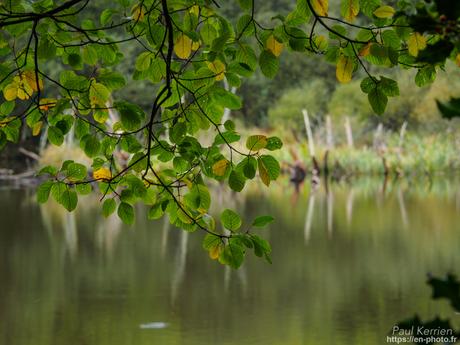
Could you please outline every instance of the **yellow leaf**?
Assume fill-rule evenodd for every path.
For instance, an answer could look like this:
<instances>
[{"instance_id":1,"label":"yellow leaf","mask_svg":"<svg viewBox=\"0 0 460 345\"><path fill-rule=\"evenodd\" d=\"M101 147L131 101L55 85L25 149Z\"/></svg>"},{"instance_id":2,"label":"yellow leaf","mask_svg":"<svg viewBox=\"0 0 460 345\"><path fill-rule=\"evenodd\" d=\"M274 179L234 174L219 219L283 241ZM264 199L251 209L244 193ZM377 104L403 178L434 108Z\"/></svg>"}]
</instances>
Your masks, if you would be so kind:
<instances>
[{"instance_id":1,"label":"yellow leaf","mask_svg":"<svg viewBox=\"0 0 460 345\"><path fill-rule=\"evenodd\" d=\"M3 94L6 101L11 101L16 99L17 98L18 88L17 84L14 82L5 87L3 90Z\"/></svg>"},{"instance_id":2,"label":"yellow leaf","mask_svg":"<svg viewBox=\"0 0 460 345\"><path fill-rule=\"evenodd\" d=\"M35 136L36 136L40 133L43 123L44 122L40 121L38 122L33 126L32 131L32 135Z\"/></svg>"},{"instance_id":3,"label":"yellow leaf","mask_svg":"<svg viewBox=\"0 0 460 345\"><path fill-rule=\"evenodd\" d=\"M371 42L368 43L359 50L359 56L365 57L369 55L370 54Z\"/></svg>"},{"instance_id":4,"label":"yellow leaf","mask_svg":"<svg viewBox=\"0 0 460 345\"><path fill-rule=\"evenodd\" d=\"M187 36L183 34L181 34L176 41L174 47L174 51L179 58L184 59L188 59L191 54L192 50L192 45L193 43L191 39Z\"/></svg>"},{"instance_id":5,"label":"yellow leaf","mask_svg":"<svg viewBox=\"0 0 460 345\"><path fill-rule=\"evenodd\" d=\"M343 0L341 1L345 1L345 9L343 13L344 18L348 21L350 22L354 21L355 18L358 14L360 10L359 1L360 0Z\"/></svg>"},{"instance_id":6,"label":"yellow leaf","mask_svg":"<svg viewBox=\"0 0 460 345\"><path fill-rule=\"evenodd\" d=\"M190 215L185 211L181 208L180 207L177 211L177 215L180 221L181 221L186 224L191 224L194 222Z\"/></svg>"},{"instance_id":7,"label":"yellow leaf","mask_svg":"<svg viewBox=\"0 0 460 345\"><path fill-rule=\"evenodd\" d=\"M337 64L336 71L336 76L338 81L342 83L346 83L350 82L352 78L352 74L354 66L353 59L349 57L343 56L341 56Z\"/></svg>"},{"instance_id":8,"label":"yellow leaf","mask_svg":"<svg viewBox=\"0 0 460 345\"><path fill-rule=\"evenodd\" d=\"M284 44L276 40L276 38L272 35L271 34L267 40L266 45L267 48L271 53L277 57L280 56L281 53L284 47Z\"/></svg>"},{"instance_id":9,"label":"yellow leaf","mask_svg":"<svg viewBox=\"0 0 460 345\"><path fill-rule=\"evenodd\" d=\"M197 18L199 15L199 11L200 9L198 5L193 5L195 6L192 6L189 10L190 13L195 15Z\"/></svg>"},{"instance_id":10,"label":"yellow leaf","mask_svg":"<svg viewBox=\"0 0 460 345\"><path fill-rule=\"evenodd\" d=\"M218 259L222 251L222 247L221 244L218 245L212 248L211 249L209 252L209 257L214 260Z\"/></svg>"},{"instance_id":11,"label":"yellow leaf","mask_svg":"<svg viewBox=\"0 0 460 345\"><path fill-rule=\"evenodd\" d=\"M101 167L93 172L93 175L94 179L99 180L110 180L112 176L111 172L108 168L104 167Z\"/></svg>"},{"instance_id":12,"label":"yellow leaf","mask_svg":"<svg viewBox=\"0 0 460 345\"><path fill-rule=\"evenodd\" d=\"M39 109L44 111L48 111L48 110L56 105L57 101L56 99L47 98L43 98L41 99L40 100L40 104Z\"/></svg>"},{"instance_id":13,"label":"yellow leaf","mask_svg":"<svg viewBox=\"0 0 460 345\"><path fill-rule=\"evenodd\" d=\"M389 18L393 17L395 13L395 9L394 8L390 6L384 5L385 6L381 6L374 11L373 13L376 17L381 18Z\"/></svg>"},{"instance_id":14,"label":"yellow leaf","mask_svg":"<svg viewBox=\"0 0 460 345\"><path fill-rule=\"evenodd\" d=\"M134 6L133 5L132 11L131 11L133 19L136 21L141 21L144 19L145 15L145 11L142 5L138 4Z\"/></svg>"},{"instance_id":15,"label":"yellow leaf","mask_svg":"<svg viewBox=\"0 0 460 345\"><path fill-rule=\"evenodd\" d=\"M328 0L312 0L312 2L311 3L315 13L320 16L327 16L328 14Z\"/></svg>"},{"instance_id":16,"label":"yellow leaf","mask_svg":"<svg viewBox=\"0 0 460 345\"><path fill-rule=\"evenodd\" d=\"M215 60L212 62L207 62L207 65L210 70L216 74L215 79L218 81L223 80L225 75L224 75L226 68L225 64L223 63L219 60Z\"/></svg>"},{"instance_id":17,"label":"yellow leaf","mask_svg":"<svg viewBox=\"0 0 460 345\"><path fill-rule=\"evenodd\" d=\"M459 66L460 68L460 55L459 53L456 57L456 62L457 66Z\"/></svg>"},{"instance_id":18,"label":"yellow leaf","mask_svg":"<svg viewBox=\"0 0 460 345\"><path fill-rule=\"evenodd\" d=\"M327 38L323 35L319 35L315 37L314 42L316 47L319 51L323 51L327 50L328 46L328 42Z\"/></svg>"},{"instance_id":19,"label":"yellow leaf","mask_svg":"<svg viewBox=\"0 0 460 345\"><path fill-rule=\"evenodd\" d=\"M417 57L419 52L420 51L426 48L427 45L427 41L425 37L421 34L417 32L413 32L410 36L407 42L409 52L412 56Z\"/></svg>"},{"instance_id":20,"label":"yellow leaf","mask_svg":"<svg viewBox=\"0 0 460 345\"><path fill-rule=\"evenodd\" d=\"M260 158L258 161L259 176L262 181L267 187L269 186L271 181L270 178L268 171L263 162Z\"/></svg>"},{"instance_id":21,"label":"yellow leaf","mask_svg":"<svg viewBox=\"0 0 460 345\"><path fill-rule=\"evenodd\" d=\"M33 92L37 92L40 88L41 91L43 88L43 81L39 78L37 76L34 70L26 70L21 76L21 77L23 84L27 84ZM38 83L37 81L38 78Z\"/></svg>"},{"instance_id":22,"label":"yellow leaf","mask_svg":"<svg viewBox=\"0 0 460 345\"><path fill-rule=\"evenodd\" d=\"M200 46L200 42L198 40L197 42L193 42L192 45L192 50L194 51L198 50Z\"/></svg>"},{"instance_id":23,"label":"yellow leaf","mask_svg":"<svg viewBox=\"0 0 460 345\"><path fill-rule=\"evenodd\" d=\"M22 100L24 100L29 99L32 95L33 94L33 90L30 85L26 83L22 83L18 88L17 95L18 98Z\"/></svg>"},{"instance_id":24,"label":"yellow leaf","mask_svg":"<svg viewBox=\"0 0 460 345\"><path fill-rule=\"evenodd\" d=\"M220 176L224 176L227 169L230 163L227 159L221 159L212 166L212 170L215 175Z\"/></svg>"}]
</instances>

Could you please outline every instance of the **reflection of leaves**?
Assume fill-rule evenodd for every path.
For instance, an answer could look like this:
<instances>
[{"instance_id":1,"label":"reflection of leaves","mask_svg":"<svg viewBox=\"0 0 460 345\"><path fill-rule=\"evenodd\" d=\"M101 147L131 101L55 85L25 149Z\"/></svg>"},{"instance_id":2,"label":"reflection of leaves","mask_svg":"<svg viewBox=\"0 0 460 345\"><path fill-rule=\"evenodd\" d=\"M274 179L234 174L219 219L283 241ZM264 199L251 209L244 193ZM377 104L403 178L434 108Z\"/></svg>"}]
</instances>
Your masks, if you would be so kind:
<instances>
[{"instance_id":1,"label":"reflection of leaves","mask_svg":"<svg viewBox=\"0 0 460 345\"><path fill-rule=\"evenodd\" d=\"M417 332L418 329L423 330L434 330L438 331L445 330L445 334L449 336L458 336L458 332L454 332L449 320L443 320L438 317L426 322L421 321L418 315L416 315L412 318L401 322L396 325L402 330L414 330L412 334L418 338L424 338L423 344L435 344L436 342L430 340L434 340L432 334L427 335L418 333Z\"/></svg>"},{"instance_id":2,"label":"reflection of leaves","mask_svg":"<svg viewBox=\"0 0 460 345\"><path fill-rule=\"evenodd\" d=\"M451 119L455 117L460 117L460 98L452 98L447 102L442 102L438 100L436 100L437 106L442 116L443 117L447 119Z\"/></svg>"},{"instance_id":3,"label":"reflection of leaves","mask_svg":"<svg viewBox=\"0 0 460 345\"><path fill-rule=\"evenodd\" d=\"M425 50L419 52L418 56L417 61L433 64L441 63L445 61L445 59L449 57L454 47L453 43L449 41L441 40L443 41L439 41L432 45L428 45Z\"/></svg>"},{"instance_id":4,"label":"reflection of leaves","mask_svg":"<svg viewBox=\"0 0 460 345\"><path fill-rule=\"evenodd\" d=\"M436 334L440 335L443 333L430 334L420 333L416 330L430 330L438 332L445 330L443 335L448 337L452 336L456 337L460 337L460 332L454 330L449 319L441 319L437 316L432 320L424 322L416 315L411 318L397 323L397 327L402 330L413 330L411 334L419 338L423 338L423 344L435 344L433 337L436 338ZM441 279L430 276L427 283L432 287L432 299L438 299L445 298L449 300L451 305L456 311L460 311L460 284L454 275L448 274L445 279ZM396 335L394 330L392 335Z\"/></svg>"},{"instance_id":5,"label":"reflection of leaves","mask_svg":"<svg viewBox=\"0 0 460 345\"><path fill-rule=\"evenodd\" d=\"M457 280L455 276L450 274L444 279L440 279L432 277L429 278L428 283L432 287L433 291L432 298L435 299L447 298L450 302L451 306L457 311L460 311L460 284Z\"/></svg>"}]
</instances>

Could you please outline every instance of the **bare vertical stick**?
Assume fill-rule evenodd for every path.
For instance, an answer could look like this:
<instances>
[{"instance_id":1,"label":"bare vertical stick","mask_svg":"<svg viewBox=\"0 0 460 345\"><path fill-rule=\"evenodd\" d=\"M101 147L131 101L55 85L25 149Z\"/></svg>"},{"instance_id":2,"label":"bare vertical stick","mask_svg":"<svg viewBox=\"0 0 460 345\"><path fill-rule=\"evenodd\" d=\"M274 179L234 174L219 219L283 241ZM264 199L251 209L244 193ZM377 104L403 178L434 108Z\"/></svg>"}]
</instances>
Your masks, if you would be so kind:
<instances>
[{"instance_id":1,"label":"bare vertical stick","mask_svg":"<svg viewBox=\"0 0 460 345\"><path fill-rule=\"evenodd\" d=\"M374 131L373 145L374 149L378 150L380 148L381 144L381 139L383 130L383 126L382 123L379 123L375 132Z\"/></svg>"},{"instance_id":2,"label":"bare vertical stick","mask_svg":"<svg viewBox=\"0 0 460 345\"><path fill-rule=\"evenodd\" d=\"M403 125L401 127L399 141L398 147L400 152L402 149L402 147L404 142L404 138L407 126L407 121L404 121Z\"/></svg>"},{"instance_id":3,"label":"bare vertical stick","mask_svg":"<svg viewBox=\"0 0 460 345\"><path fill-rule=\"evenodd\" d=\"M347 143L350 148L353 148L354 145L353 140L352 130L349 118L347 115L345 118L345 123L344 123L346 134L347 139Z\"/></svg>"},{"instance_id":4,"label":"bare vertical stick","mask_svg":"<svg viewBox=\"0 0 460 345\"><path fill-rule=\"evenodd\" d=\"M330 115L327 115L326 118L326 142L328 150L331 150L334 146L333 134L332 129L332 123Z\"/></svg>"},{"instance_id":5,"label":"bare vertical stick","mask_svg":"<svg viewBox=\"0 0 460 345\"><path fill-rule=\"evenodd\" d=\"M311 128L311 126L308 113L307 110L303 109L302 112L304 119L307 134L309 149L310 153L312 157L315 157L315 149L313 136Z\"/></svg>"}]
</instances>

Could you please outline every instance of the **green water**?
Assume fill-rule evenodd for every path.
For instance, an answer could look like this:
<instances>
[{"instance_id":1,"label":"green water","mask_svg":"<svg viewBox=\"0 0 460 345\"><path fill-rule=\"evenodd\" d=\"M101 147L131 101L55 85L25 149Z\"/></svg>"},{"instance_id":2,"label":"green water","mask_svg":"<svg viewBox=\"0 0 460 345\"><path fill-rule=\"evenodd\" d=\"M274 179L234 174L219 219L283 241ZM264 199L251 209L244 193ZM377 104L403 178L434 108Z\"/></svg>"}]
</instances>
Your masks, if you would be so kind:
<instances>
[{"instance_id":1,"label":"green water","mask_svg":"<svg viewBox=\"0 0 460 345\"><path fill-rule=\"evenodd\" d=\"M450 271L458 274L460 263L460 183L443 179L416 182L409 180L384 186L380 181L359 180L352 184L334 184L325 191L324 184L314 193L305 185L297 197L287 182L281 182L269 191L257 185L244 196L234 197L216 190L214 202L226 207L239 209L248 219L261 214L272 214L278 220L266 230L257 230L273 245L273 265L268 264L250 254L244 266L236 272L209 259L201 247L202 233L190 234L171 228L162 220L155 222L144 220L145 211L139 208L137 225L132 228L123 227L114 217L104 221L99 214L96 198L84 198L76 213L69 215L54 204L36 205L32 190L4 188L0 190L0 345L40 345L249 344L386 344L386 335L396 322L418 313L424 320L439 315L450 318L458 327L460 319L444 301L430 301L430 289L425 283L427 272L442 275Z\"/></svg>"}]
</instances>

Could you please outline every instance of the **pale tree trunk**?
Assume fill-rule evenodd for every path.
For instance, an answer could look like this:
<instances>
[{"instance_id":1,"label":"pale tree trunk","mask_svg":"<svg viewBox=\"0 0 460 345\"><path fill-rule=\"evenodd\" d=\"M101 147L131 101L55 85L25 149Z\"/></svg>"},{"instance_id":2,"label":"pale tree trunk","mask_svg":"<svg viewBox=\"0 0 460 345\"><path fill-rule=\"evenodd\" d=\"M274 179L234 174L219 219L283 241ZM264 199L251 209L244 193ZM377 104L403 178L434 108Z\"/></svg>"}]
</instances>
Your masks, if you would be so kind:
<instances>
[{"instance_id":1,"label":"pale tree trunk","mask_svg":"<svg viewBox=\"0 0 460 345\"><path fill-rule=\"evenodd\" d=\"M230 119L231 111L231 109L225 107L224 112L221 123L223 124L228 120ZM224 89L234 94L236 93L237 88L235 87L230 87L228 83L227 79L224 79Z\"/></svg>"},{"instance_id":2,"label":"pale tree trunk","mask_svg":"<svg viewBox=\"0 0 460 345\"><path fill-rule=\"evenodd\" d=\"M354 146L352 131L352 130L349 117L347 116L346 115L344 124L346 135L348 147L353 148Z\"/></svg>"}]
</instances>

